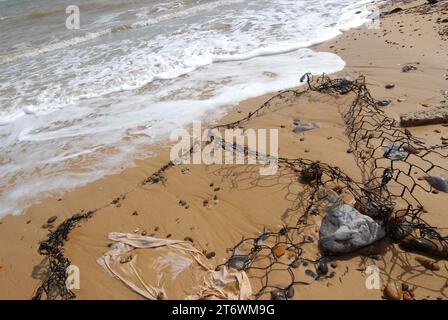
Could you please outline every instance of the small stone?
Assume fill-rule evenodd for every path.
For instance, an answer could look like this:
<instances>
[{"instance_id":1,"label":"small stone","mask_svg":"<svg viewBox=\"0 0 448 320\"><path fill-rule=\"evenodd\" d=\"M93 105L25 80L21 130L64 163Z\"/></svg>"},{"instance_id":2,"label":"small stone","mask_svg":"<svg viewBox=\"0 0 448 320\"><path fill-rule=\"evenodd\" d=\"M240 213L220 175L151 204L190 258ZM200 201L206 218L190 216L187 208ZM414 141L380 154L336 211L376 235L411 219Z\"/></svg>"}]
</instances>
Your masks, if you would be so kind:
<instances>
[{"instance_id":1,"label":"small stone","mask_svg":"<svg viewBox=\"0 0 448 320\"><path fill-rule=\"evenodd\" d=\"M50 224L54 222L55 220L56 222L57 216L50 216L52 217L48 218L47 223Z\"/></svg>"},{"instance_id":2,"label":"small stone","mask_svg":"<svg viewBox=\"0 0 448 320\"><path fill-rule=\"evenodd\" d=\"M440 134L441 132L441 130L437 129L435 129L434 132Z\"/></svg>"},{"instance_id":3,"label":"small stone","mask_svg":"<svg viewBox=\"0 0 448 320\"><path fill-rule=\"evenodd\" d=\"M208 205L209 201L207 200L203 200L203 206L206 207Z\"/></svg>"},{"instance_id":4,"label":"small stone","mask_svg":"<svg viewBox=\"0 0 448 320\"><path fill-rule=\"evenodd\" d=\"M135 211L131 214L134 216L138 216L138 215L137 211Z\"/></svg>"},{"instance_id":5,"label":"small stone","mask_svg":"<svg viewBox=\"0 0 448 320\"><path fill-rule=\"evenodd\" d=\"M214 190L214 192L216 192L220 191L220 187L215 187Z\"/></svg>"},{"instance_id":6,"label":"small stone","mask_svg":"<svg viewBox=\"0 0 448 320\"><path fill-rule=\"evenodd\" d=\"M280 125L280 128L285 128L285 125Z\"/></svg>"},{"instance_id":7,"label":"small stone","mask_svg":"<svg viewBox=\"0 0 448 320\"><path fill-rule=\"evenodd\" d=\"M402 292L401 287L400 285L399 287L395 281L390 281L386 286L384 290L384 297L390 300L401 300L402 296Z\"/></svg>"},{"instance_id":8,"label":"small stone","mask_svg":"<svg viewBox=\"0 0 448 320\"><path fill-rule=\"evenodd\" d=\"M215 257L216 253L212 251L212 252L207 253L206 256L207 259L211 259L211 258Z\"/></svg>"},{"instance_id":9,"label":"small stone","mask_svg":"<svg viewBox=\"0 0 448 320\"><path fill-rule=\"evenodd\" d=\"M141 233L142 236L146 236L147 235L147 231L143 230Z\"/></svg>"},{"instance_id":10,"label":"small stone","mask_svg":"<svg viewBox=\"0 0 448 320\"><path fill-rule=\"evenodd\" d=\"M169 238L173 235L171 234L169 234L165 237L168 238Z\"/></svg>"},{"instance_id":11,"label":"small stone","mask_svg":"<svg viewBox=\"0 0 448 320\"><path fill-rule=\"evenodd\" d=\"M298 258L297 258L289 265L293 268L298 268L301 264L301 260Z\"/></svg>"},{"instance_id":12,"label":"small stone","mask_svg":"<svg viewBox=\"0 0 448 320\"><path fill-rule=\"evenodd\" d=\"M157 225L154 229L155 232L156 230L156 233L159 229L159 227Z\"/></svg>"},{"instance_id":13,"label":"small stone","mask_svg":"<svg viewBox=\"0 0 448 320\"><path fill-rule=\"evenodd\" d=\"M249 262L250 262L250 260L248 256L238 255L240 256L233 256L228 262L228 266L233 268L239 271L244 270Z\"/></svg>"},{"instance_id":14,"label":"small stone","mask_svg":"<svg viewBox=\"0 0 448 320\"><path fill-rule=\"evenodd\" d=\"M283 244L279 244L275 246L273 250L275 256L278 258L284 255L286 251L285 246Z\"/></svg>"},{"instance_id":15,"label":"small stone","mask_svg":"<svg viewBox=\"0 0 448 320\"><path fill-rule=\"evenodd\" d=\"M335 262L331 262L330 266L334 269L337 268L338 265L337 262L333 261Z\"/></svg>"},{"instance_id":16,"label":"small stone","mask_svg":"<svg viewBox=\"0 0 448 320\"><path fill-rule=\"evenodd\" d=\"M275 291L271 291L271 300L286 300L286 292L283 290L273 290Z\"/></svg>"},{"instance_id":17,"label":"small stone","mask_svg":"<svg viewBox=\"0 0 448 320\"><path fill-rule=\"evenodd\" d=\"M317 277L316 273L313 271L309 269L305 270L305 275L306 275L314 279L318 278Z\"/></svg>"},{"instance_id":18,"label":"small stone","mask_svg":"<svg viewBox=\"0 0 448 320\"><path fill-rule=\"evenodd\" d=\"M184 241L188 241L192 243L194 243L194 241L191 237L187 236L184 238Z\"/></svg>"},{"instance_id":19,"label":"small stone","mask_svg":"<svg viewBox=\"0 0 448 320\"><path fill-rule=\"evenodd\" d=\"M348 148L346 152L349 154L353 153L354 149L353 151L353 148L349 147L351 148Z\"/></svg>"},{"instance_id":20,"label":"small stone","mask_svg":"<svg viewBox=\"0 0 448 320\"><path fill-rule=\"evenodd\" d=\"M190 169L186 168L182 168L181 171L181 173L185 175L186 174L190 173Z\"/></svg>"},{"instance_id":21,"label":"small stone","mask_svg":"<svg viewBox=\"0 0 448 320\"><path fill-rule=\"evenodd\" d=\"M304 237L304 242L307 243L314 243L315 240L313 236L309 235L308 235Z\"/></svg>"},{"instance_id":22,"label":"small stone","mask_svg":"<svg viewBox=\"0 0 448 320\"><path fill-rule=\"evenodd\" d=\"M214 183L210 183L209 186L212 187L214 186Z\"/></svg>"},{"instance_id":23,"label":"small stone","mask_svg":"<svg viewBox=\"0 0 448 320\"><path fill-rule=\"evenodd\" d=\"M420 257L416 257L415 260L428 270L435 271L439 271L440 269L440 265L436 262L426 258Z\"/></svg>"},{"instance_id":24,"label":"small stone","mask_svg":"<svg viewBox=\"0 0 448 320\"><path fill-rule=\"evenodd\" d=\"M390 83L386 84L385 88L387 89L391 89L395 87L395 84L393 83Z\"/></svg>"},{"instance_id":25,"label":"small stone","mask_svg":"<svg viewBox=\"0 0 448 320\"><path fill-rule=\"evenodd\" d=\"M29 220L25 223L28 224L32 223L31 222L31 220Z\"/></svg>"},{"instance_id":26,"label":"small stone","mask_svg":"<svg viewBox=\"0 0 448 320\"><path fill-rule=\"evenodd\" d=\"M416 67L410 64L407 64L402 67L402 72L405 73L418 69Z\"/></svg>"},{"instance_id":27,"label":"small stone","mask_svg":"<svg viewBox=\"0 0 448 320\"><path fill-rule=\"evenodd\" d=\"M404 291L403 294L403 300L410 301L408 300L413 300L413 298L410 292L406 291Z\"/></svg>"},{"instance_id":28,"label":"small stone","mask_svg":"<svg viewBox=\"0 0 448 320\"><path fill-rule=\"evenodd\" d=\"M185 200L180 200L179 203L181 206L185 206L187 204Z\"/></svg>"}]
</instances>

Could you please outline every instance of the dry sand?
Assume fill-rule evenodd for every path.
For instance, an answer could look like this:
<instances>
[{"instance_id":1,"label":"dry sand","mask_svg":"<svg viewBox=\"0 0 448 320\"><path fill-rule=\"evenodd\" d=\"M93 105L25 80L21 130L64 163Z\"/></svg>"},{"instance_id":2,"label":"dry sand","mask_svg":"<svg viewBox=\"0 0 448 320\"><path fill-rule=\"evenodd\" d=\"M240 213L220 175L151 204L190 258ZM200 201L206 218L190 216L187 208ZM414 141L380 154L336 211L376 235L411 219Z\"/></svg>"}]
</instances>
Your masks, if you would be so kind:
<instances>
[{"instance_id":1,"label":"dry sand","mask_svg":"<svg viewBox=\"0 0 448 320\"><path fill-rule=\"evenodd\" d=\"M21 215L4 217L0 222L0 299L30 299L45 275L46 260L37 253L39 242L47 237L48 230L42 227L50 216L57 215L55 226L75 213L101 208L90 220L83 222L71 232L63 253L81 270L81 289L75 291L78 299L138 299L142 298L107 273L95 262L108 248L107 234L112 231L133 233L145 231L160 238L183 239L190 236L198 249L217 252L212 261L216 265L224 262L229 255L225 249L232 247L244 237L258 237L264 230L279 230L283 224L297 219L299 210L287 212L288 208L298 208L300 203L296 197L304 187L297 183L297 175L282 168L276 176L259 177L256 166L234 165L184 165L176 166L167 171L167 182L140 187L140 183L168 161L168 147L160 147L158 156L139 162L138 166L67 193L61 198L47 198L33 205ZM349 31L331 41L317 45L312 49L337 53L347 62L347 66L338 76L364 76L374 98L394 100L384 110L389 116L398 120L401 113L420 110L425 105L438 105L443 98L439 90L448 89L448 49L445 36L438 33L443 25L435 22L441 14L439 10L432 13L407 12L389 15L381 19L382 26L379 30L363 27ZM279 128L280 157L313 159L339 167L354 179L360 180L361 176L352 154L347 153L348 143L342 114L351 101L349 96L331 97L313 94L307 94L299 99L287 94L287 99L275 99L267 112L247 123L244 128ZM365 285L366 275L363 270L370 265L378 265L383 285L392 279L415 286L415 298L447 298L448 263L440 260L441 270L436 272L427 270L414 260L416 255L404 252L396 246L382 241L377 249L381 256L375 260L361 255L350 255L337 259L334 278L309 281L311 285L295 285L295 299L382 299L382 290L368 290ZM443 228L448 227L448 220L445 209L448 205L447 194L421 194L427 212L425 217L431 224ZM448 136L448 129L439 124L408 129L431 145L438 143L443 135ZM242 117L272 96L268 94L242 103L230 111L219 123L227 123ZM297 116L306 121L319 123L322 128L299 134L293 133L292 119ZM303 234L310 234L317 240L321 216L312 216ZM320 255L315 243L304 245L304 256L312 260ZM189 290L180 281L170 298L183 298ZM401 73L401 66L412 62L418 69L407 73ZM125 194L126 198L111 206L111 200ZM385 89L385 85L392 82L396 85L394 89ZM402 6L413 6L424 1L415 1ZM181 168L189 168L189 174L181 174ZM188 209L178 203L183 199L188 205ZM274 278L280 283L283 275ZM253 281L254 291L259 283Z\"/></svg>"}]
</instances>

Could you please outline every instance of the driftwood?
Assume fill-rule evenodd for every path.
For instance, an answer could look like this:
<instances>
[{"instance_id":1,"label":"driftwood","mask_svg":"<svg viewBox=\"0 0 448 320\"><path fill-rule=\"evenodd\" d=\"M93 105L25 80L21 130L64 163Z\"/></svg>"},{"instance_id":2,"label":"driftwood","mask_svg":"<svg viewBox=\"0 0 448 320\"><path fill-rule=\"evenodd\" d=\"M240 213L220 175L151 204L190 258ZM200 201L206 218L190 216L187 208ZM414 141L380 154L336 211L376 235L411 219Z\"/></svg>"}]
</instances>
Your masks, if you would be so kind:
<instances>
[{"instance_id":1,"label":"driftwood","mask_svg":"<svg viewBox=\"0 0 448 320\"><path fill-rule=\"evenodd\" d=\"M434 107L430 107L425 110L421 111L408 113L400 116L400 125L403 127L407 127L427 125L436 124L441 124L448 123L448 106L438 106Z\"/></svg>"}]
</instances>

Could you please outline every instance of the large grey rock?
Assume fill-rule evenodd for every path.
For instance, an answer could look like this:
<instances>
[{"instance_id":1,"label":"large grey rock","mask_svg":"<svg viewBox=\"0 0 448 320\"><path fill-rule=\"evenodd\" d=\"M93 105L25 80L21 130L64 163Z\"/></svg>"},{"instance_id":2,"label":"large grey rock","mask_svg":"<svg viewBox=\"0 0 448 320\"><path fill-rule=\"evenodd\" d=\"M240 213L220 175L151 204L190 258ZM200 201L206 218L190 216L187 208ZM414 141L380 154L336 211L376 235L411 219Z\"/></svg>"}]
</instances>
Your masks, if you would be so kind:
<instances>
[{"instance_id":1,"label":"large grey rock","mask_svg":"<svg viewBox=\"0 0 448 320\"><path fill-rule=\"evenodd\" d=\"M350 253L358 249L371 244L384 237L386 234L385 230L371 218L360 213L354 208L348 205L338 202L334 202L329 205L326 210L326 215L322 221L319 233L320 238L319 245L322 251L326 254L334 255Z\"/></svg>"},{"instance_id":2,"label":"large grey rock","mask_svg":"<svg viewBox=\"0 0 448 320\"><path fill-rule=\"evenodd\" d=\"M428 183L434 188L439 191L445 192L448 193L448 176L447 174L443 174L439 176L426 176L425 178Z\"/></svg>"}]
</instances>

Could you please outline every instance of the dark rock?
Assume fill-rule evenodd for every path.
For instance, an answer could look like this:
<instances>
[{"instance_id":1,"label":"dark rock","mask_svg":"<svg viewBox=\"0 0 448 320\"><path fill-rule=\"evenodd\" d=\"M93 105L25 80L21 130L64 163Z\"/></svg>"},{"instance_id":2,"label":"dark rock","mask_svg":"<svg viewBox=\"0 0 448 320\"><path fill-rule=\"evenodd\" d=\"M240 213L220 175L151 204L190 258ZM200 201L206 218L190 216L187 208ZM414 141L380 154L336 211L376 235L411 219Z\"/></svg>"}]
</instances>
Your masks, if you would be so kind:
<instances>
[{"instance_id":1,"label":"dark rock","mask_svg":"<svg viewBox=\"0 0 448 320\"><path fill-rule=\"evenodd\" d=\"M271 300L286 300L286 292L283 290L275 290L271 291Z\"/></svg>"},{"instance_id":2,"label":"dark rock","mask_svg":"<svg viewBox=\"0 0 448 320\"><path fill-rule=\"evenodd\" d=\"M298 268L301 264L301 259L297 258L289 265L293 268Z\"/></svg>"},{"instance_id":3,"label":"dark rock","mask_svg":"<svg viewBox=\"0 0 448 320\"><path fill-rule=\"evenodd\" d=\"M315 240L313 236L309 235L308 235L304 237L304 242L307 243L314 243Z\"/></svg>"},{"instance_id":4,"label":"dark rock","mask_svg":"<svg viewBox=\"0 0 448 320\"><path fill-rule=\"evenodd\" d=\"M50 216L52 217L48 218L47 223L50 224L54 222L55 220L56 222L57 216Z\"/></svg>"},{"instance_id":5,"label":"dark rock","mask_svg":"<svg viewBox=\"0 0 448 320\"><path fill-rule=\"evenodd\" d=\"M418 69L414 66L410 64L407 64L402 67L402 72L405 73L415 70L416 70Z\"/></svg>"},{"instance_id":6,"label":"dark rock","mask_svg":"<svg viewBox=\"0 0 448 320\"><path fill-rule=\"evenodd\" d=\"M248 256L240 255L235 255L237 256L233 256L228 262L228 266L233 268L239 271L243 270L247 267L250 262L250 258Z\"/></svg>"},{"instance_id":7,"label":"dark rock","mask_svg":"<svg viewBox=\"0 0 448 320\"><path fill-rule=\"evenodd\" d=\"M387 89L391 89L395 88L396 85L393 83L390 83L386 84L385 88Z\"/></svg>"},{"instance_id":8,"label":"dark rock","mask_svg":"<svg viewBox=\"0 0 448 320\"><path fill-rule=\"evenodd\" d=\"M318 128L320 128L320 125L316 123L308 123L306 124L302 124L297 126L292 130L294 133L298 133L312 130Z\"/></svg>"},{"instance_id":9,"label":"dark rock","mask_svg":"<svg viewBox=\"0 0 448 320\"><path fill-rule=\"evenodd\" d=\"M399 245L401 249L408 251L430 256L443 259L448 259L448 249L440 245L436 240L432 241L424 238L407 237L401 241Z\"/></svg>"},{"instance_id":10,"label":"dark rock","mask_svg":"<svg viewBox=\"0 0 448 320\"><path fill-rule=\"evenodd\" d=\"M309 269L305 270L305 275L306 275L314 279L318 278L317 277L316 273L313 271Z\"/></svg>"},{"instance_id":11,"label":"dark rock","mask_svg":"<svg viewBox=\"0 0 448 320\"><path fill-rule=\"evenodd\" d=\"M435 189L443 192L448 193L448 175L445 175L443 174L439 176L428 176L424 177L427 182Z\"/></svg>"},{"instance_id":12,"label":"dark rock","mask_svg":"<svg viewBox=\"0 0 448 320\"><path fill-rule=\"evenodd\" d=\"M211 258L215 257L216 253L213 251L208 253L207 252L206 257L207 259L211 259Z\"/></svg>"},{"instance_id":13,"label":"dark rock","mask_svg":"<svg viewBox=\"0 0 448 320\"><path fill-rule=\"evenodd\" d=\"M407 236L412 233L413 229L412 226L406 224L400 223L394 223L390 225L389 224L387 231L388 237L394 241L394 242L398 242L400 241Z\"/></svg>"},{"instance_id":14,"label":"dark rock","mask_svg":"<svg viewBox=\"0 0 448 320\"><path fill-rule=\"evenodd\" d=\"M394 101L391 99L386 99L379 101L375 104L379 107L385 107L391 104Z\"/></svg>"}]
</instances>

